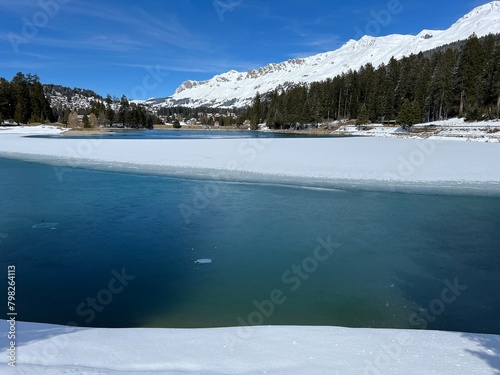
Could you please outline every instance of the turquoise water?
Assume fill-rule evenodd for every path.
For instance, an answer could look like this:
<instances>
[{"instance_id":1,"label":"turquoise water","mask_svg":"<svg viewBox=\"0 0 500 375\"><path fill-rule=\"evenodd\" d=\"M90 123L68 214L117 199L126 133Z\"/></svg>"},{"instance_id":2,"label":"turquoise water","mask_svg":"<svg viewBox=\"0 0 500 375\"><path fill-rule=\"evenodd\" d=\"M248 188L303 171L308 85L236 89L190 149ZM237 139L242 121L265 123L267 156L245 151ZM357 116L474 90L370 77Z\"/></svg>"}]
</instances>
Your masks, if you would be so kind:
<instances>
[{"instance_id":1,"label":"turquoise water","mask_svg":"<svg viewBox=\"0 0 500 375\"><path fill-rule=\"evenodd\" d=\"M273 185L213 182L95 171L82 169L67 169L61 182L52 166L0 158L0 278L6 281L7 265L16 264L18 320L103 327L208 327L244 324L329 325L360 327L422 328L458 331L500 333L500 252L500 197L417 194L318 189ZM211 259L211 263L197 264L196 259ZM1 303L0 314L5 315L6 304Z\"/></svg>"}]
</instances>

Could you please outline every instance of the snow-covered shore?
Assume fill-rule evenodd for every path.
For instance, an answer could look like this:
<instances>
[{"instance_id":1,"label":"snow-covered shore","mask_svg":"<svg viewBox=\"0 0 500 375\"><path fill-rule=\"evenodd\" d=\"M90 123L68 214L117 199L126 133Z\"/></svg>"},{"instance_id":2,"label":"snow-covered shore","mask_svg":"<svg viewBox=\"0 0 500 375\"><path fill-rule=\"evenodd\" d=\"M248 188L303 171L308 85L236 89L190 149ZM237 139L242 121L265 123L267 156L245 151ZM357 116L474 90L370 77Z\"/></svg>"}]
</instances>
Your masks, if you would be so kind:
<instances>
[{"instance_id":1,"label":"snow-covered shore","mask_svg":"<svg viewBox=\"0 0 500 375\"><path fill-rule=\"evenodd\" d=\"M439 140L462 141L473 142L496 143L500 142L500 121L487 121L467 123L464 119L453 118L453 119L416 124L410 133L404 131L399 127L391 127L380 124L373 124L367 125L361 128L354 125L343 125L340 123L335 123L340 128L332 134L347 134L363 136L382 137L424 138L431 140Z\"/></svg>"},{"instance_id":2,"label":"snow-covered shore","mask_svg":"<svg viewBox=\"0 0 500 375\"><path fill-rule=\"evenodd\" d=\"M196 329L90 329L21 322L17 324L16 368L9 368L7 355L0 356L0 374L42 375L67 374L89 375L110 374L226 375L268 374L313 375L349 374L420 375L430 374L451 375L461 374L474 375L498 374L499 365L500 336L435 331L375 329L357 329L334 327L296 327L272 326ZM7 342L8 322L0 320L0 347L4 353L9 349Z\"/></svg>"},{"instance_id":3,"label":"snow-covered shore","mask_svg":"<svg viewBox=\"0 0 500 375\"><path fill-rule=\"evenodd\" d=\"M481 191L500 192L500 148L498 144L484 144L473 142L456 142L421 139L364 137L350 138L271 138L235 139L165 139L161 140L100 138L90 139L25 137L31 132L36 135L43 134L43 129L24 128L10 134L0 131L0 156L35 161L48 162L64 167L88 167L106 170L130 171L136 173L152 173L176 176L227 180L269 182L335 187L376 186L386 189L440 187L448 189L456 188L465 192ZM63 130L45 127L46 134L54 134ZM61 168L59 176L65 172Z\"/></svg>"},{"instance_id":4,"label":"snow-covered shore","mask_svg":"<svg viewBox=\"0 0 500 375\"><path fill-rule=\"evenodd\" d=\"M56 135L68 130L64 128L56 126L49 125L27 126L16 126L10 123L10 126L0 126L0 134L11 134L34 135Z\"/></svg>"}]
</instances>

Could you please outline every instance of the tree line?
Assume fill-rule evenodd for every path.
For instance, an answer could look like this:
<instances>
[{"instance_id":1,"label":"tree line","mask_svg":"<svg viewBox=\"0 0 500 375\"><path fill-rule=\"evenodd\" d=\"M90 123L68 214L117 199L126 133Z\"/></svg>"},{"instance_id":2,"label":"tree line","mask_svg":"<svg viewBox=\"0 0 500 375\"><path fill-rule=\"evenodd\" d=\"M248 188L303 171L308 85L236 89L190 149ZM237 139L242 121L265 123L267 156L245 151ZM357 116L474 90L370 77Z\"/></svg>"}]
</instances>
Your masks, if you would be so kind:
<instances>
[{"instance_id":1,"label":"tree line","mask_svg":"<svg viewBox=\"0 0 500 375\"><path fill-rule=\"evenodd\" d=\"M176 107L164 107L158 108L157 112L158 116L163 116L170 122L180 118L188 120L190 119L194 119L205 125L213 126L216 121L221 126L242 126L245 120L245 108L239 108L235 107L229 108L215 108L202 106L200 107L190 107L178 106Z\"/></svg>"},{"instance_id":2,"label":"tree line","mask_svg":"<svg viewBox=\"0 0 500 375\"><path fill-rule=\"evenodd\" d=\"M145 128L152 129L155 122L156 123L161 123L161 121L154 115L148 112L147 108L143 106L129 101L124 94L119 101L115 100L108 94L104 101L96 101L92 103L92 107L87 111L90 116L96 116L98 125L107 125L112 126L113 124L125 127L136 128ZM86 112L84 118L84 126L89 127L85 120Z\"/></svg>"},{"instance_id":3,"label":"tree line","mask_svg":"<svg viewBox=\"0 0 500 375\"><path fill-rule=\"evenodd\" d=\"M500 35L491 35L481 38L473 35L466 41L432 51L409 56L398 60L392 58L388 63L375 68L370 64L363 66L357 71L351 71L324 81L307 84L298 84L279 87L273 91L263 95L257 94L246 111L245 117L250 120L253 127L265 121L270 128L288 128L302 124L315 124L338 120L358 119L358 123L396 121L405 127L420 122L429 122L458 116L473 121L477 120L496 119L500 118Z\"/></svg>"},{"instance_id":4,"label":"tree line","mask_svg":"<svg viewBox=\"0 0 500 375\"><path fill-rule=\"evenodd\" d=\"M38 76L29 74L17 73L10 82L5 79L0 77L0 124L8 120L12 120L17 123L42 122L50 122L54 121L54 116L48 100L46 99L43 88Z\"/></svg>"},{"instance_id":5,"label":"tree line","mask_svg":"<svg viewBox=\"0 0 500 375\"><path fill-rule=\"evenodd\" d=\"M148 112L146 107L129 102L126 97L122 96L121 100L113 99L109 95L104 99L92 91L76 88L72 89L58 85L42 84L38 76L19 72L13 78L10 82L0 76L0 123L7 121L13 121L17 124L59 122L73 126L95 127L100 125L109 126L119 124L124 127L139 128L153 128L153 124L160 121L157 117ZM70 100L76 93L85 96L93 96L95 100L90 101L91 107L74 110L67 108L52 108L47 96L57 93L65 96Z\"/></svg>"},{"instance_id":6,"label":"tree line","mask_svg":"<svg viewBox=\"0 0 500 375\"><path fill-rule=\"evenodd\" d=\"M124 95L119 99L108 94L104 99L90 90L85 90L76 88L72 89L60 86L55 86L63 88L64 95L77 94L87 97L89 93L94 99L88 100L88 106L74 109L69 108L65 105L60 105L53 109L55 117L61 123L74 127L82 125L86 128L91 128L99 126L115 126L131 128L147 128L152 129L154 123L161 123L160 119L151 113L146 106L130 102ZM43 85L49 88L54 85ZM69 99L74 97L70 95ZM57 89L57 92L62 92Z\"/></svg>"}]
</instances>

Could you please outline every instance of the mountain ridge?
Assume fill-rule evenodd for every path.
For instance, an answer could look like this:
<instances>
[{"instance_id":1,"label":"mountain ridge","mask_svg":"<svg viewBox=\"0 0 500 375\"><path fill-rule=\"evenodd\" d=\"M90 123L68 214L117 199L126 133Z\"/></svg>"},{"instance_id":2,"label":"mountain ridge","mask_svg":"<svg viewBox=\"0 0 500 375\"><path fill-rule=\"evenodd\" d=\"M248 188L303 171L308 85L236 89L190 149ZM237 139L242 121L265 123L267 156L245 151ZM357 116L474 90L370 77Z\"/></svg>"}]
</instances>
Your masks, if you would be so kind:
<instances>
[{"instance_id":1,"label":"mountain ridge","mask_svg":"<svg viewBox=\"0 0 500 375\"><path fill-rule=\"evenodd\" d=\"M356 70L369 62L376 67L388 62L393 57L397 59L413 54L430 50L447 44L466 39L475 34L479 37L492 33L500 33L500 1L493 1L475 8L462 17L446 30L432 30L424 29L416 35L393 34L379 37L364 36L358 40L350 40L337 50L325 52L308 57L291 59L280 63L271 63L257 69L251 69L245 72L233 70L217 75L206 81L187 80L182 83L170 97L154 99L145 102L151 105L162 107L184 106L191 107L243 107L249 104L257 92L266 93L280 86L321 81L351 70Z\"/></svg>"}]
</instances>

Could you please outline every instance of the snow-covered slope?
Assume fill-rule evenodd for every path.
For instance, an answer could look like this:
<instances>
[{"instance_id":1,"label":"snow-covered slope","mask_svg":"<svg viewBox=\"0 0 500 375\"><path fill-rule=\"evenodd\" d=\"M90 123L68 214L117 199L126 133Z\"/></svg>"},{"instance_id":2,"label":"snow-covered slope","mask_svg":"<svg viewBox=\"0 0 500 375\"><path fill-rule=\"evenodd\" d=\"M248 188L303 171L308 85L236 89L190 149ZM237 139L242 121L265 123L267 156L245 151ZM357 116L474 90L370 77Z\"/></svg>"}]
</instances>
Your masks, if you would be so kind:
<instances>
[{"instance_id":1,"label":"snow-covered slope","mask_svg":"<svg viewBox=\"0 0 500 375\"><path fill-rule=\"evenodd\" d=\"M265 93L281 85L319 81L338 75L351 69L355 70L368 63L378 66L383 63L387 63L392 57L399 58L423 51L430 50L454 42L466 39L474 33L479 37L492 33L500 33L500 1L494 1L476 8L459 20L448 29L443 31L424 30L417 35L392 35L380 37L363 36L359 41L351 40L346 43L338 50L319 54L311 57L294 59L276 64L270 64L262 68L245 72L230 71L206 81L185 81L175 92L173 96L163 100L153 100L150 104L158 106L167 106L182 105L194 107L198 106L227 107L233 106L240 107L248 104L257 92Z\"/></svg>"}]
</instances>

